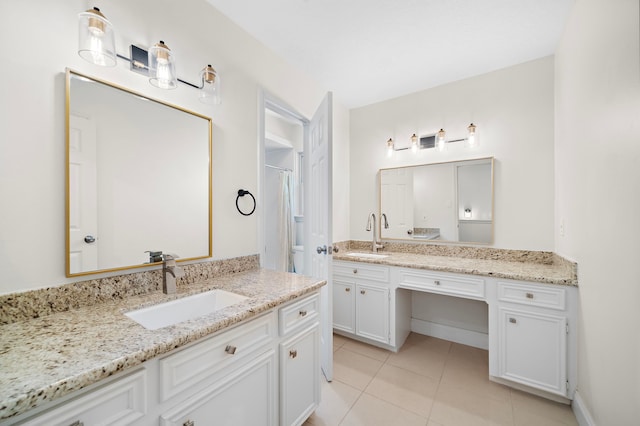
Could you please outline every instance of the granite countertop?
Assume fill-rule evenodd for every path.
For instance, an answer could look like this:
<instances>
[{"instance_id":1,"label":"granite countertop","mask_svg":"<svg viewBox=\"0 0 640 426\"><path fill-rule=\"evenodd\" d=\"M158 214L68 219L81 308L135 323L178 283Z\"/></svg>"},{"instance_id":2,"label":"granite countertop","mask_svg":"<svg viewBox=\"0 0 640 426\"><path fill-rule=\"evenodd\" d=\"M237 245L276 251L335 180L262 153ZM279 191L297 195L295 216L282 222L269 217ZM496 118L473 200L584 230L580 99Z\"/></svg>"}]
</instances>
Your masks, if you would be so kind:
<instances>
[{"instance_id":1,"label":"granite countertop","mask_svg":"<svg viewBox=\"0 0 640 426\"><path fill-rule=\"evenodd\" d=\"M22 413L44 403L58 398L189 343L318 289L327 283L300 275L257 269L219 277L179 288L177 295L167 295L157 292L53 314L0 326L0 419L5 419ZM211 289L222 289L250 297L247 300L206 316L157 330L148 330L122 314L128 311Z\"/></svg>"},{"instance_id":2,"label":"granite countertop","mask_svg":"<svg viewBox=\"0 0 640 426\"><path fill-rule=\"evenodd\" d=\"M544 262L534 258L530 261L493 259L434 255L417 253L380 251L376 254L389 256L382 258L360 257L355 254L362 253L371 254L370 250L350 250L332 255L335 260L352 261L391 266L408 267L416 269L477 275L500 278L570 286L577 286L576 265L554 254L549 261L549 256L545 257Z\"/></svg>"}]
</instances>

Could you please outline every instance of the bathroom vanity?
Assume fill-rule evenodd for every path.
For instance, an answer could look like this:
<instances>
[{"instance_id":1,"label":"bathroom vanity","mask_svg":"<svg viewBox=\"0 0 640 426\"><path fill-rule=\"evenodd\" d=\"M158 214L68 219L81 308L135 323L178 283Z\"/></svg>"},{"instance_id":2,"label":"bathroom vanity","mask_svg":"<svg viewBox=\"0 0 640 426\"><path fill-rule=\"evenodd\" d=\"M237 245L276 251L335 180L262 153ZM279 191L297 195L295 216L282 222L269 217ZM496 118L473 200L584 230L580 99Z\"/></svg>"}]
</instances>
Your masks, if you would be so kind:
<instances>
[{"instance_id":1,"label":"bathroom vanity","mask_svg":"<svg viewBox=\"0 0 640 426\"><path fill-rule=\"evenodd\" d=\"M384 252L377 255L352 253L334 255L333 283L334 317L334 331L394 351L399 351L410 331L421 332L419 321L412 318L412 299L414 292L427 293L484 302L488 305L488 332L485 336L456 327L431 324L436 336L489 350L489 373L492 380L561 401L572 400L576 385L577 289L574 269L570 263L556 258L542 262L487 259L439 256L412 253Z\"/></svg>"},{"instance_id":2,"label":"bathroom vanity","mask_svg":"<svg viewBox=\"0 0 640 426\"><path fill-rule=\"evenodd\" d=\"M178 295L170 296L156 293L73 310L1 326L3 350L0 354L2 393L0 400L0 425L81 425L110 424L195 426L211 424L212 420L224 425L301 425L316 408L320 398L320 324L319 288L326 283L299 275L256 269L224 276L181 288ZM130 310L213 289L220 289L242 295L245 299L208 315L153 330L144 327L125 315Z\"/></svg>"}]
</instances>

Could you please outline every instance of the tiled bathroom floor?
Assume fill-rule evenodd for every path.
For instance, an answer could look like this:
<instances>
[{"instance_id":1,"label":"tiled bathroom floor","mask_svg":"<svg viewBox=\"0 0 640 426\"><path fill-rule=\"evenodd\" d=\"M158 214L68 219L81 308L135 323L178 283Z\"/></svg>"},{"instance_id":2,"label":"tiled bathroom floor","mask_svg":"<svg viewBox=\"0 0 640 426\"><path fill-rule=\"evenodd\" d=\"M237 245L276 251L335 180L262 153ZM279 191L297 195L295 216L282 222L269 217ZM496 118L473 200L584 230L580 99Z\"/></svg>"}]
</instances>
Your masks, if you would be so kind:
<instances>
[{"instance_id":1,"label":"tiled bathroom floor","mask_svg":"<svg viewBox=\"0 0 640 426\"><path fill-rule=\"evenodd\" d=\"M570 407L506 387L488 380L488 351L412 333L403 347L397 354L339 336L334 334L334 380L330 384L322 378L322 403L305 424L317 426L341 425L384 426L396 425L401 426L460 426L473 425L561 426L578 424Z\"/></svg>"}]
</instances>

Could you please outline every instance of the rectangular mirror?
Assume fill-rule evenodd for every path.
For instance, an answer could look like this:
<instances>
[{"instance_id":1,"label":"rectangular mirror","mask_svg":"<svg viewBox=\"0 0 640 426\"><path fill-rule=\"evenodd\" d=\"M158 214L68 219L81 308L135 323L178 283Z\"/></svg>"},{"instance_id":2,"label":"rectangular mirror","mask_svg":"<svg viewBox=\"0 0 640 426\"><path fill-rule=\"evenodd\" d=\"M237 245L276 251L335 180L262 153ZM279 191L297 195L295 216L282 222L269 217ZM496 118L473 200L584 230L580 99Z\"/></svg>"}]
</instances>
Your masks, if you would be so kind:
<instances>
[{"instance_id":1,"label":"rectangular mirror","mask_svg":"<svg viewBox=\"0 0 640 426\"><path fill-rule=\"evenodd\" d=\"M66 75L67 185L66 274L72 276L145 266L150 262L149 250L178 254L183 261L212 257L211 216L211 157L212 123L210 118L142 95L97 79L67 69Z\"/></svg>"},{"instance_id":2,"label":"rectangular mirror","mask_svg":"<svg viewBox=\"0 0 640 426\"><path fill-rule=\"evenodd\" d=\"M384 169L380 169L379 186L380 214L386 216L389 228L381 227L381 238L385 239L442 242L458 242L491 244L493 240L493 170L494 158L489 158Z\"/></svg>"}]
</instances>

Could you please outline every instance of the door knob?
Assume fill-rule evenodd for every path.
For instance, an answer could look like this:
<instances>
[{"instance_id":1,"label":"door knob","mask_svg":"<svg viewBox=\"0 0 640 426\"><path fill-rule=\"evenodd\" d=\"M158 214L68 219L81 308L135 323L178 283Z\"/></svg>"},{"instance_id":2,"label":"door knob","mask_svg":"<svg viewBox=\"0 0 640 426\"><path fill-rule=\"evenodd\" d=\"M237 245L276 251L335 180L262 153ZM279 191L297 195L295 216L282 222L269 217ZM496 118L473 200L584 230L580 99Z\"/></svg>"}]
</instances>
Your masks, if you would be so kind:
<instances>
[{"instance_id":1,"label":"door knob","mask_svg":"<svg viewBox=\"0 0 640 426\"><path fill-rule=\"evenodd\" d=\"M88 244L94 243L96 241L95 237L91 235L88 235L84 237L84 242Z\"/></svg>"},{"instance_id":2,"label":"door knob","mask_svg":"<svg viewBox=\"0 0 640 426\"><path fill-rule=\"evenodd\" d=\"M318 254L327 254L327 246L325 245L321 247L319 245L316 250Z\"/></svg>"}]
</instances>

